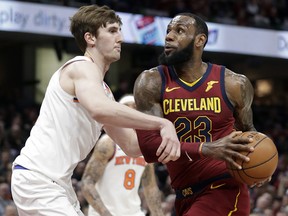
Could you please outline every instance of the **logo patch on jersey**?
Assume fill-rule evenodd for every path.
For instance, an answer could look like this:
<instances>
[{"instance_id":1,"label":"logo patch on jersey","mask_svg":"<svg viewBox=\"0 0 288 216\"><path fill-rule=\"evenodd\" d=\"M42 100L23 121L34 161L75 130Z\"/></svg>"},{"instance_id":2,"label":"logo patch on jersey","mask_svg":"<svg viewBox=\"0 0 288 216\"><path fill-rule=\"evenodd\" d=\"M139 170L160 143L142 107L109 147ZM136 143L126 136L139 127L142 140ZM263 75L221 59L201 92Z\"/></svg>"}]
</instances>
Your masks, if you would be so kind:
<instances>
[{"instance_id":1,"label":"logo patch on jersey","mask_svg":"<svg viewBox=\"0 0 288 216\"><path fill-rule=\"evenodd\" d=\"M73 101L73 102L78 103L79 103L79 101L76 96L75 98L74 96Z\"/></svg>"},{"instance_id":2,"label":"logo patch on jersey","mask_svg":"<svg viewBox=\"0 0 288 216\"><path fill-rule=\"evenodd\" d=\"M168 87L164 90L167 92L169 92L179 89L181 87L176 87L170 88Z\"/></svg>"},{"instance_id":3,"label":"logo patch on jersey","mask_svg":"<svg viewBox=\"0 0 288 216\"><path fill-rule=\"evenodd\" d=\"M206 92L207 92L213 88L213 85L219 83L218 81L212 81L214 80L210 81L207 83L207 87L205 91Z\"/></svg>"},{"instance_id":4,"label":"logo patch on jersey","mask_svg":"<svg viewBox=\"0 0 288 216\"><path fill-rule=\"evenodd\" d=\"M211 184L210 189L216 189L221 187L227 184L225 183L217 185Z\"/></svg>"},{"instance_id":5,"label":"logo patch on jersey","mask_svg":"<svg viewBox=\"0 0 288 216\"><path fill-rule=\"evenodd\" d=\"M189 161L193 161L193 160L188 154L186 150L185 152L186 156L188 157Z\"/></svg>"}]
</instances>

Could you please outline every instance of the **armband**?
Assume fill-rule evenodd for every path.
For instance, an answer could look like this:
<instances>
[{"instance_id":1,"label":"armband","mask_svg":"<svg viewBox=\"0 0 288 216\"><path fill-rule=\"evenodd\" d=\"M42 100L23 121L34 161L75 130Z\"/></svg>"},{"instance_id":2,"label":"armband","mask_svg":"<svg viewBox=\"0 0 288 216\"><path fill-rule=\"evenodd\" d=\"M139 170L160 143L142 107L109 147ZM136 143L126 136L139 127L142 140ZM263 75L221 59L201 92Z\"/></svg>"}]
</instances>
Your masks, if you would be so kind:
<instances>
[{"instance_id":1,"label":"armband","mask_svg":"<svg viewBox=\"0 0 288 216\"><path fill-rule=\"evenodd\" d=\"M181 142L181 155L180 160L183 161L181 160L187 161L187 158L190 161L198 160L198 159L202 158L202 148L201 143L197 142L195 143L185 142Z\"/></svg>"},{"instance_id":2,"label":"armband","mask_svg":"<svg viewBox=\"0 0 288 216\"><path fill-rule=\"evenodd\" d=\"M201 158L203 158L204 157L202 151L202 149L204 142L201 142L201 144L199 146L198 152Z\"/></svg>"}]
</instances>

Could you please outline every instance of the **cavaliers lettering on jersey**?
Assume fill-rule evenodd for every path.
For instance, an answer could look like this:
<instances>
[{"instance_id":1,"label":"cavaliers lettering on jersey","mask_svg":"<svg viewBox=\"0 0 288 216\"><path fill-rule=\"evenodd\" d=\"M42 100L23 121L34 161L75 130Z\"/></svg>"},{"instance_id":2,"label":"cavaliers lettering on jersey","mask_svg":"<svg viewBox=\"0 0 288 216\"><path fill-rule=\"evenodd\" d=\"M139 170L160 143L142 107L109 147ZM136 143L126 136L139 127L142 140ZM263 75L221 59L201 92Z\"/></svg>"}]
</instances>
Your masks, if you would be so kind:
<instances>
[{"instance_id":1,"label":"cavaliers lettering on jersey","mask_svg":"<svg viewBox=\"0 0 288 216\"><path fill-rule=\"evenodd\" d=\"M158 70L161 76L162 80L161 94L162 106L164 117L173 122L175 126L179 140L183 142L208 142L216 140L225 136L232 132L235 120L233 116L233 107L228 98L225 91L225 85L224 81L225 73L225 67L208 63L207 71L204 74L195 84L191 86L179 79L173 67L158 66ZM183 162L176 161L167 163L167 167L170 174L172 187L176 189L181 188L186 185L191 185L202 180L224 173L226 168L224 162L211 159L212 158L204 158L199 160Z\"/></svg>"}]
</instances>

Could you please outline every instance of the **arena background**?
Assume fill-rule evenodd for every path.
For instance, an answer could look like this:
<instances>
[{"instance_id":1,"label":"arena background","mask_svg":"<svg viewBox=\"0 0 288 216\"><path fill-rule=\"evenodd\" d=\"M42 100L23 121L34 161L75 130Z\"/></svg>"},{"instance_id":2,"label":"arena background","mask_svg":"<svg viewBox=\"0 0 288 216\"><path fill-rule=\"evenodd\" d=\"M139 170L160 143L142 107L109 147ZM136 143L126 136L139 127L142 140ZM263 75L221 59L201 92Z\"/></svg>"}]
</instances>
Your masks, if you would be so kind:
<instances>
[{"instance_id":1,"label":"arena background","mask_svg":"<svg viewBox=\"0 0 288 216\"><path fill-rule=\"evenodd\" d=\"M273 138L281 155L279 167L270 185L259 191L253 191L251 204L255 207L257 198L268 191L273 195L273 200L276 201L283 197L288 186L283 183L287 181L286 175L287 171L288 135L288 126L287 122L288 108L288 0L276 1L271 0L258 1L258 7L275 7L278 11L276 18L271 15L267 14L269 23L265 22L265 15L262 23L251 22L252 15L246 11L246 22L241 24L240 10L248 10L247 5L253 1L247 0L238 1L224 0L183 1L179 0L139 1L110 0L94 1L62 1L58 0L8 1L0 0L0 115L4 130L7 134L11 133L14 122L12 115L16 113L25 116L26 107L37 109L42 99L50 77L54 71L68 59L81 53L70 36L66 34L59 34L51 29L43 29L43 33L35 32L35 30L19 28L7 25L6 23L14 21L17 25L18 19L15 12L26 12L23 8L42 7L70 8L73 12L78 6L94 3L101 4L107 4L118 12L137 15L143 18L158 16L166 18L173 15L177 12L188 11L201 15L212 25L219 24L229 31L224 40L224 44L226 43L246 48L247 52L221 49L207 49L204 54L204 60L223 65L238 73L245 74L251 81L255 89L255 97L253 106L255 126L258 130L267 134ZM163 48L164 36L160 35L154 42L146 40L125 41L122 48L121 60L113 64L105 80L111 87L117 99L124 94L132 92L134 81L140 72L158 64L157 59ZM11 152L10 164L24 144L29 128L33 122L30 118L30 126L23 124L18 125L22 129L21 139L16 148L9 142L1 142L0 147L1 151L7 149ZM273 34L281 34L278 45L274 44L283 54L275 56L275 50L266 51L261 54L251 54L255 50L271 46L274 40L271 36L271 44L269 37L259 46L262 32L255 33L255 30L263 31ZM161 172L160 164L157 169L161 190L167 187L165 180L167 176ZM245 34L238 34L230 29L236 28L240 29L245 28ZM238 12L234 10L236 3L243 2L243 8L239 7ZM0 166L1 177L3 170L3 161L1 157ZM176 9L181 3L186 4L184 8L180 7L178 11L171 9ZM81 172L73 176L80 181ZM1 178L1 182L9 183L9 179ZM223 9L222 13L215 14L217 9ZM281 208L287 207L288 200L286 204L281 204ZM193 3L197 5L203 7L194 8ZM133 33L124 29L128 35ZM284 185L279 192L279 185ZM245 41L250 41L247 45Z\"/></svg>"}]
</instances>

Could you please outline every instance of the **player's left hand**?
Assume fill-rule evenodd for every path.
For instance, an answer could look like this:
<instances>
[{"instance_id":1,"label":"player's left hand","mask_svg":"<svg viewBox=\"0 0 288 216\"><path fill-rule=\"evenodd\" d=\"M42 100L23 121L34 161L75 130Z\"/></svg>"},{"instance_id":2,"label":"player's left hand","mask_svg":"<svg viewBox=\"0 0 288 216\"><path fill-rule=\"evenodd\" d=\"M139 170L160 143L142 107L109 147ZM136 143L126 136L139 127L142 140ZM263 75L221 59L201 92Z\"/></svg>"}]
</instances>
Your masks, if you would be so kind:
<instances>
[{"instance_id":1,"label":"player's left hand","mask_svg":"<svg viewBox=\"0 0 288 216\"><path fill-rule=\"evenodd\" d=\"M172 160L173 161L177 160L180 156L180 151L181 146L176 133L174 125L169 121L165 119L165 123L160 131L161 137L162 137L162 141L160 145L157 150L156 155L159 156L158 161L164 164Z\"/></svg>"}]
</instances>

